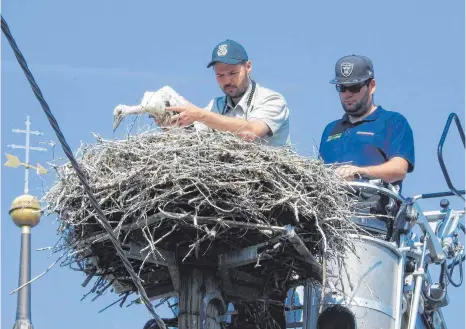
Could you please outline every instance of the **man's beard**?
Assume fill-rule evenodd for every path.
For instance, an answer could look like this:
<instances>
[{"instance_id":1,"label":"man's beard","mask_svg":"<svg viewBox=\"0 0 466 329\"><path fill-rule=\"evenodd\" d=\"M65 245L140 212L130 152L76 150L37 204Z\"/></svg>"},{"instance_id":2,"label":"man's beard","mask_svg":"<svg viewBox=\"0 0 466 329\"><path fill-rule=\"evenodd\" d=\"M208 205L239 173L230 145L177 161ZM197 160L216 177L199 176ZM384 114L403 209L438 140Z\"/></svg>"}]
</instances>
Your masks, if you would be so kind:
<instances>
[{"instance_id":1,"label":"man's beard","mask_svg":"<svg viewBox=\"0 0 466 329\"><path fill-rule=\"evenodd\" d=\"M370 110L371 106L372 105L368 102L370 94L368 90L367 92L362 99L355 103L349 106L345 105L343 101L341 101L342 106L345 112L349 115L356 118L359 118L363 116Z\"/></svg>"},{"instance_id":2,"label":"man's beard","mask_svg":"<svg viewBox=\"0 0 466 329\"><path fill-rule=\"evenodd\" d=\"M237 87L236 85L228 84L222 87L222 89L225 94L226 95L233 99L237 99L242 97L246 92L249 86L249 78L247 77L241 84L241 85ZM227 89L230 87L235 87L237 88L235 92L233 93L227 92Z\"/></svg>"}]
</instances>

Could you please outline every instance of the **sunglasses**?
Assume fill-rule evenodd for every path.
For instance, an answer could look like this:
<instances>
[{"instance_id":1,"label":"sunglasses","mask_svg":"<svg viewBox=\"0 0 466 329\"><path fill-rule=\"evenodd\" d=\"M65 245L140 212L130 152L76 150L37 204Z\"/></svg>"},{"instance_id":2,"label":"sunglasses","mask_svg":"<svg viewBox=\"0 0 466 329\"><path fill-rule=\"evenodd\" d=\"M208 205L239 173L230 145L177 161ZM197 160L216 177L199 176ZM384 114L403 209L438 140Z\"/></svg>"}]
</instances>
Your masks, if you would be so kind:
<instances>
[{"instance_id":1,"label":"sunglasses","mask_svg":"<svg viewBox=\"0 0 466 329\"><path fill-rule=\"evenodd\" d=\"M352 93L356 93L360 92L361 88L365 86L370 84L371 79L368 80L358 84L345 85L339 84L336 85L336 88L338 92L344 92L348 91Z\"/></svg>"}]
</instances>

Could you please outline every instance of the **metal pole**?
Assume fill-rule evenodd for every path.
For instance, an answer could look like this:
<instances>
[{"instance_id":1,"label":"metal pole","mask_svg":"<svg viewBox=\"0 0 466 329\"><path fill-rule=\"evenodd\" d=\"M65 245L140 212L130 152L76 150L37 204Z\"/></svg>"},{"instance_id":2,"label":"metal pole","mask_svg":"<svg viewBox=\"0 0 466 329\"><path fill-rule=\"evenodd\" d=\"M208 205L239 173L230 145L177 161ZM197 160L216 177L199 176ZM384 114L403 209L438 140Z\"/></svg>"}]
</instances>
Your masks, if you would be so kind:
<instances>
[{"instance_id":1,"label":"metal pole","mask_svg":"<svg viewBox=\"0 0 466 329\"><path fill-rule=\"evenodd\" d=\"M415 281L415 288L414 288L410 312L408 329L415 329L416 321L417 316L419 307L420 295L422 290L422 286L425 273L424 272L424 260L426 248L428 237L424 235L424 240L423 245L422 254L418 264L418 268L414 274L416 278Z\"/></svg>"},{"instance_id":2,"label":"metal pole","mask_svg":"<svg viewBox=\"0 0 466 329\"><path fill-rule=\"evenodd\" d=\"M398 301L396 309L395 328L401 328L402 319L403 313L403 306L402 308L403 300L403 291L405 271L406 255L405 253L401 252L401 255L399 259L397 272L398 270L397 278L398 282L397 283L396 292L398 296ZM407 240L406 234L400 234L399 239L399 246L398 250L405 248Z\"/></svg>"},{"instance_id":3,"label":"metal pole","mask_svg":"<svg viewBox=\"0 0 466 329\"><path fill-rule=\"evenodd\" d=\"M15 324L13 329L32 329L33 327L31 321L31 290L30 285L27 285L18 292L17 311ZM22 226L21 246L19 286L26 284L31 279L31 255L30 251L31 243L31 228L28 226Z\"/></svg>"}]
</instances>

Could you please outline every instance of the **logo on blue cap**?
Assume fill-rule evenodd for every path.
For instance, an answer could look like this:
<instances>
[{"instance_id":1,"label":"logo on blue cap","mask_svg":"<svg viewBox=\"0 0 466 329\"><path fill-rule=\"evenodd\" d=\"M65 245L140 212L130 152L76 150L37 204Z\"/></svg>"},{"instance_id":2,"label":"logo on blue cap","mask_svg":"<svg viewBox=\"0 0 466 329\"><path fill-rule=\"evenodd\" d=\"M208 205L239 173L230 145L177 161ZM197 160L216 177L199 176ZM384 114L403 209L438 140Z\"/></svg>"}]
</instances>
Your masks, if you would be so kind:
<instances>
[{"instance_id":1,"label":"logo on blue cap","mask_svg":"<svg viewBox=\"0 0 466 329\"><path fill-rule=\"evenodd\" d=\"M241 63L248 60L248 56L244 47L235 41L228 39L217 45L214 49L212 53L212 58L207 67L209 68L217 62L221 62L221 63L233 65Z\"/></svg>"},{"instance_id":2,"label":"logo on blue cap","mask_svg":"<svg viewBox=\"0 0 466 329\"><path fill-rule=\"evenodd\" d=\"M225 44L223 44L219 46L217 51L217 55L222 57L226 55L228 51L227 49L227 45Z\"/></svg>"}]
</instances>

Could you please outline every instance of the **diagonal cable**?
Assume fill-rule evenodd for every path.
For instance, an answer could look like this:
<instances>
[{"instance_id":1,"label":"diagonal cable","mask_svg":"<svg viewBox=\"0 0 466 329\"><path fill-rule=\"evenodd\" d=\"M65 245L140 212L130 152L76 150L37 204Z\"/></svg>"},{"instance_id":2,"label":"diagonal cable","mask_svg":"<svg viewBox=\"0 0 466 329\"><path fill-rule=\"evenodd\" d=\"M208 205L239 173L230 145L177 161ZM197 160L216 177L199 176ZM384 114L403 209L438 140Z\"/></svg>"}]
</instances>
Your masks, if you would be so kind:
<instances>
[{"instance_id":1,"label":"diagonal cable","mask_svg":"<svg viewBox=\"0 0 466 329\"><path fill-rule=\"evenodd\" d=\"M111 226L108 222L94 195L85 175L79 166L57 122L43 96L40 89L28 67L26 61L18 47L12 35L6 22L2 15L1 20L1 28L4 34L13 50L19 64L23 70L27 78L36 97L40 103L52 127L56 134L65 153L76 172L80 181L86 192L92 205L97 213L97 219L109 235L111 240L126 269L130 275L140 295L142 300L154 318L157 322L161 329L166 329L165 324L155 311L151 302L148 297L142 284L139 278L133 269L131 263L125 255L118 240L114 234Z\"/></svg>"}]
</instances>

